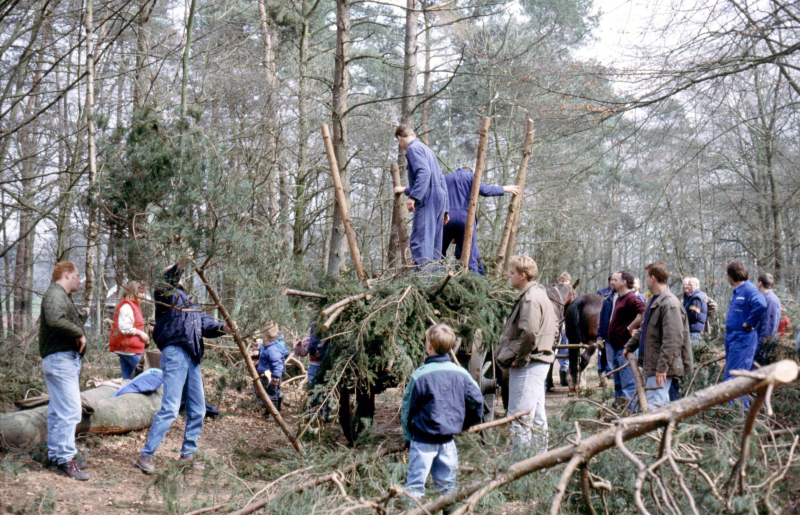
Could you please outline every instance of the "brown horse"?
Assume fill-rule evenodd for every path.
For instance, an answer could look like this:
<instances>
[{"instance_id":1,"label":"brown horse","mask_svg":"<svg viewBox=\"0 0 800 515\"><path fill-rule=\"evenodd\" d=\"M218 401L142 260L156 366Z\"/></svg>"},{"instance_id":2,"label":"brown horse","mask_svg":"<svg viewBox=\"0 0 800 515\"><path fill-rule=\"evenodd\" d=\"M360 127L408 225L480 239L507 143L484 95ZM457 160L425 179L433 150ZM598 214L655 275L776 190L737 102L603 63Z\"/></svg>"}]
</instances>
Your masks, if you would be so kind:
<instances>
[{"instance_id":1,"label":"brown horse","mask_svg":"<svg viewBox=\"0 0 800 515\"><path fill-rule=\"evenodd\" d=\"M577 280L574 285L559 283L551 284L545 288L549 299L553 305L558 324L558 331L555 338L555 345L560 344L562 335L562 329L566 316L569 307L578 296L575 290L581 280ZM548 391L550 391L554 385L553 380L554 361L550 366L546 381ZM554 354L558 354L557 350Z\"/></svg>"},{"instance_id":2,"label":"brown horse","mask_svg":"<svg viewBox=\"0 0 800 515\"><path fill-rule=\"evenodd\" d=\"M570 374L573 385L579 385L579 376L588 366L591 356L598 350L597 337L601 307L604 299L600 294L589 294L578 297L567 309L565 329L570 344L584 344L589 346L581 353L576 349L569 349Z\"/></svg>"}]
</instances>

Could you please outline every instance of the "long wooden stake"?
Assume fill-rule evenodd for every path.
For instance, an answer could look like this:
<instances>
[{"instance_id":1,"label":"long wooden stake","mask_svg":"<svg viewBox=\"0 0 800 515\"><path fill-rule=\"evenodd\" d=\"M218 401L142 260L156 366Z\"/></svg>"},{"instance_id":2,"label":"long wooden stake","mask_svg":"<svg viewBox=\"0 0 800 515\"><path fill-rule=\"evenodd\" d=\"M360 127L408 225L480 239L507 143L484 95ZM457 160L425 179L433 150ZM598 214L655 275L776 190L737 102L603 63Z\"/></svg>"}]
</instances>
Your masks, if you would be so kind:
<instances>
[{"instance_id":1,"label":"long wooden stake","mask_svg":"<svg viewBox=\"0 0 800 515\"><path fill-rule=\"evenodd\" d=\"M358 277L362 282L367 283L367 275L362 263L361 256L349 214L349 207L347 203L339 171L339 166L336 157L329 129L327 124L322 124L322 132L324 144L329 163L331 175L333 180L336 198L340 210L345 231L351 254Z\"/></svg>"},{"instance_id":2,"label":"long wooden stake","mask_svg":"<svg viewBox=\"0 0 800 515\"><path fill-rule=\"evenodd\" d=\"M535 134L535 131L532 120L528 119L526 126L526 132L522 149L522 157L516 183L521 191L520 195L515 195L512 199L509 205L508 212L495 261L495 273L501 275L505 270L508 256L513 250L513 245L509 245L512 233L512 228L518 223L517 214L519 213L525 185L529 158Z\"/></svg>"},{"instance_id":3,"label":"long wooden stake","mask_svg":"<svg viewBox=\"0 0 800 515\"><path fill-rule=\"evenodd\" d=\"M406 251L409 246L409 236L406 227L406 211L401 195L395 194L393 200L392 227L392 232L391 243L395 243L396 247L390 250L389 267L399 262L403 265L407 265L408 261L406 255ZM392 179L393 187L394 188L403 186L398 164L394 162L390 166Z\"/></svg>"},{"instance_id":4,"label":"long wooden stake","mask_svg":"<svg viewBox=\"0 0 800 515\"><path fill-rule=\"evenodd\" d=\"M462 266L466 271L468 269L476 215L482 175L485 161L485 157L488 140L488 133L491 121L491 117L484 117L481 128L473 182L469 202L462 246Z\"/></svg>"},{"instance_id":5,"label":"long wooden stake","mask_svg":"<svg viewBox=\"0 0 800 515\"><path fill-rule=\"evenodd\" d=\"M217 293L207 279L203 268L197 268L196 272L200 278L213 301L216 305L229 328L244 360L250 376L255 386L259 396L267 409L277 422L298 454L302 454L303 450L301 444L292 432L268 396L253 362L245 342L239 332L238 327L221 301Z\"/></svg>"}]
</instances>

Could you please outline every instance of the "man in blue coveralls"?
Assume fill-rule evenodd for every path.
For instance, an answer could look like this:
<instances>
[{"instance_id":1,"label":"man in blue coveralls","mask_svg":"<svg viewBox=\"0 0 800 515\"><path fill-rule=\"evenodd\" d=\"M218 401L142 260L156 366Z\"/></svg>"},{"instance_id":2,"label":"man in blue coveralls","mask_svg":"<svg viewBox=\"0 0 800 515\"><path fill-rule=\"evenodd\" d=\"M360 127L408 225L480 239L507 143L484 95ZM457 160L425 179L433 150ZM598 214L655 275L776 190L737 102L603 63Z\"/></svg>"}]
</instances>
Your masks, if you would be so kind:
<instances>
[{"instance_id":1,"label":"man in blue coveralls","mask_svg":"<svg viewBox=\"0 0 800 515\"><path fill-rule=\"evenodd\" d=\"M441 256L446 256L450 243L455 242L455 259L461 259L467 214L474 177L474 173L470 168L462 167L454 173L444 176L447 187L450 221L445 223L441 251ZM485 275L484 265L481 261L481 256L477 246L477 212L472 237L469 264L469 270L480 275ZM481 196L501 196L506 193L519 194L521 189L516 185L506 186L487 186L481 181L479 192Z\"/></svg>"},{"instance_id":2,"label":"man in blue coveralls","mask_svg":"<svg viewBox=\"0 0 800 515\"><path fill-rule=\"evenodd\" d=\"M406 125L399 125L394 133L406 155L409 187L395 187L394 194L404 194L408 197L407 210L414 213L409 245L415 266L428 268L433 262L442 260L441 251L444 224L449 220L447 187L433 151L417 138L412 128Z\"/></svg>"},{"instance_id":3,"label":"man in blue coveralls","mask_svg":"<svg viewBox=\"0 0 800 515\"><path fill-rule=\"evenodd\" d=\"M758 289L764 296L766 304L766 309L763 317L758 327L758 345L754 361L762 365L765 364L770 355L774 352L778 330L778 326L781 318L781 302L773 291L774 281L772 274L767 273L763 273L758 276Z\"/></svg>"},{"instance_id":4,"label":"man in blue coveralls","mask_svg":"<svg viewBox=\"0 0 800 515\"><path fill-rule=\"evenodd\" d=\"M732 295L726 320L725 339L724 343L726 356L726 364L724 380L732 379L731 371L736 370L751 371L758 342L758 331L756 330L766 310L766 302L763 295L749 280L748 270L742 262L732 261L727 268L727 276L729 284L733 287ZM749 409L750 403L749 397L743 396L741 400L743 409Z\"/></svg>"}]
</instances>

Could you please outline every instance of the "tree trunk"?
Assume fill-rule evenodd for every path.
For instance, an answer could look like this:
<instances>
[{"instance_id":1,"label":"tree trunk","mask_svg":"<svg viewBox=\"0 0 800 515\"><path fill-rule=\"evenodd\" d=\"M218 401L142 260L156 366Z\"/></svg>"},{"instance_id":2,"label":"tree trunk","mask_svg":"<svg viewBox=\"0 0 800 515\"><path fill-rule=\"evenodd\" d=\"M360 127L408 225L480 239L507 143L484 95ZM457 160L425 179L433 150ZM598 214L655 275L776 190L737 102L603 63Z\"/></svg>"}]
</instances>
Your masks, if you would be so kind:
<instances>
[{"instance_id":1,"label":"tree trunk","mask_svg":"<svg viewBox=\"0 0 800 515\"><path fill-rule=\"evenodd\" d=\"M189 65L189 61L192 41L192 37L196 4L196 0L191 0L189 8L188 17L186 25L186 38L182 60L181 98L180 109L180 117L182 121L185 118L186 110L188 83Z\"/></svg>"},{"instance_id":2,"label":"tree trunk","mask_svg":"<svg viewBox=\"0 0 800 515\"><path fill-rule=\"evenodd\" d=\"M393 194L393 204L390 239L387 255L387 266L390 268L400 264L407 265L406 253L409 245L409 238L406 226L406 207L401 196ZM392 188L399 187L403 185L400 173L396 163L391 163L390 171L392 178Z\"/></svg>"},{"instance_id":3,"label":"tree trunk","mask_svg":"<svg viewBox=\"0 0 800 515\"><path fill-rule=\"evenodd\" d=\"M139 6L139 12L135 23L136 29L136 56L133 99L135 109L139 110L144 108L151 88L151 81L149 64L151 28L150 19L154 7L157 0L142 0Z\"/></svg>"},{"instance_id":4,"label":"tree trunk","mask_svg":"<svg viewBox=\"0 0 800 515\"><path fill-rule=\"evenodd\" d=\"M348 205L350 201L350 174L348 168L348 135L346 113L348 105L349 78L348 65L350 57L350 40L351 34L350 11L350 0L336 0L336 21L337 29L334 78L332 97L332 117L333 143L345 197ZM347 252L347 246L342 216L338 203L334 203L327 272L331 276L338 277Z\"/></svg>"},{"instance_id":5,"label":"tree trunk","mask_svg":"<svg viewBox=\"0 0 800 515\"><path fill-rule=\"evenodd\" d=\"M403 85L401 105L401 124L409 125L413 130L414 126L413 112L417 91L417 68L416 64L417 56L417 41L418 23L417 0L406 0L406 24L404 54L404 66Z\"/></svg>"},{"instance_id":6,"label":"tree trunk","mask_svg":"<svg viewBox=\"0 0 800 515\"><path fill-rule=\"evenodd\" d=\"M307 169L306 160L308 129L308 85L307 81L309 24L308 18L304 11L299 44L298 81L298 139L297 174L294 209L293 246L293 256L297 262L301 262L304 254L303 237L306 230L306 205ZM305 0L302 6L305 12Z\"/></svg>"},{"instance_id":7,"label":"tree trunk","mask_svg":"<svg viewBox=\"0 0 800 515\"><path fill-rule=\"evenodd\" d=\"M423 142L427 145L429 144L429 135L430 129L429 125L430 111L430 100L427 100L431 92L431 23L430 18L432 15L427 9L427 2L423 9L423 19L425 31L425 66L423 74L423 97L426 99L423 104L421 119L421 130Z\"/></svg>"},{"instance_id":8,"label":"tree trunk","mask_svg":"<svg viewBox=\"0 0 800 515\"><path fill-rule=\"evenodd\" d=\"M97 171L94 116L94 47L93 18L93 0L88 0L86 4L85 19L87 50L86 64L87 72L86 110L89 182L87 201L88 213L86 258L85 260L84 309L91 309L96 279L98 231L97 208ZM99 322L100 314L98 312L92 322L96 326Z\"/></svg>"}]
</instances>

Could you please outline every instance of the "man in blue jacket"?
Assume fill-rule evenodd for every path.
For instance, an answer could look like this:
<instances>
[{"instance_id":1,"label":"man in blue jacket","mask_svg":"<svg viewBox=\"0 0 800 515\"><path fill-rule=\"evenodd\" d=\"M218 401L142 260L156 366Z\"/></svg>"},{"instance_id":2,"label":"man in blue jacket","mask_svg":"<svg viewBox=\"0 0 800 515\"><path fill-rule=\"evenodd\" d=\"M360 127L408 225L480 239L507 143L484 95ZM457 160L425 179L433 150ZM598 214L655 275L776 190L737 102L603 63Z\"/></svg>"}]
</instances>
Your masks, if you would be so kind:
<instances>
[{"instance_id":1,"label":"man in blue jacket","mask_svg":"<svg viewBox=\"0 0 800 515\"><path fill-rule=\"evenodd\" d=\"M163 284L155 287L155 323L153 339L162 353L160 364L164 380L162 406L152 422L146 443L136 464L145 474L156 471L152 457L178 414L184 387L186 391L186 420L183 444L180 453L180 459L192 464L194 469L203 469L203 463L193 460L206 411L200 362L204 353L203 338L216 338L230 331L227 325L216 321L190 300L185 291L182 277L186 260L181 260L163 271Z\"/></svg>"},{"instance_id":2,"label":"man in blue jacket","mask_svg":"<svg viewBox=\"0 0 800 515\"><path fill-rule=\"evenodd\" d=\"M766 273L761 273L758 278L758 289L764 296L766 304L766 308L765 313L757 329L759 341L756 353L755 361L760 364L763 365L774 350L778 330L778 326L781 318L781 302L773 291L774 281L772 274Z\"/></svg>"},{"instance_id":3,"label":"man in blue jacket","mask_svg":"<svg viewBox=\"0 0 800 515\"><path fill-rule=\"evenodd\" d=\"M762 320L766 307L766 302L763 295L749 280L747 268L742 262L734 261L727 266L727 276L729 284L733 287L732 295L726 320L725 339L724 343L726 356L726 364L724 380L732 379L731 371L736 370L751 371L758 342L758 333L756 329ZM743 396L741 400L743 409L748 409L750 404L749 397Z\"/></svg>"},{"instance_id":4,"label":"man in blue jacket","mask_svg":"<svg viewBox=\"0 0 800 515\"><path fill-rule=\"evenodd\" d=\"M700 289L699 279L692 277L687 277L683 279L682 285L684 293L683 300L683 305L687 314L690 330L690 340L694 348L700 343L702 334L705 329L707 317L708 307L705 294Z\"/></svg>"},{"instance_id":5,"label":"man in blue jacket","mask_svg":"<svg viewBox=\"0 0 800 515\"><path fill-rule=\"evenodd\" d=\"M417 138L411 127L404 125L399 125L395 132L400 148L404 150L406 155L409 187L395 187L394 194L404 194L408 197L407 210L414 213L409 245L415 265L421 268L429 268L432 263L441 260L443 229L448 220L448 204L447 187L436 158L431 149Z\"/></svg>"},{"instance_id":6,"label":"man in blue jacket","mask_svg":"<svg viewBox=\"0 0 800 515\"><path fill-rule=\"evenodd\" d=\"M449 221L445 223L441 251L441 255L445 258L451 242L455 242L455 259L461 259L467 214L472 187L474 180L474 174L470 168L462 167L455 172L444 176L447 187L449 210ZM477 244L477 212L476 214L472 238L469 263L469 270L480 275L485 275L485 270ZM506 193L519 194L521 189L515 185L507 186L488 186L481 182L479 191L481 196L501 196Z\"/></svg>"}]
</instances>

